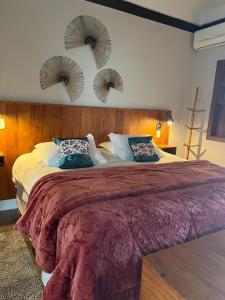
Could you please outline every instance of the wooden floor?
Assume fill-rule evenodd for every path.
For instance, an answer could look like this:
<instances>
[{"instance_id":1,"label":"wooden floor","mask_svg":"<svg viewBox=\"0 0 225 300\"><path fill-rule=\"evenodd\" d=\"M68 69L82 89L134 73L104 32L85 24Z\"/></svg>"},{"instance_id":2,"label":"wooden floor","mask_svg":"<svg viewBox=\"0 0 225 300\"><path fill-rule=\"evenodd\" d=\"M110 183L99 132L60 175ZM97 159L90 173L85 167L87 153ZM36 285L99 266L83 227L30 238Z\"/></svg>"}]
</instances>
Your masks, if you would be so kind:
<instances>
[{"instance_id":1,"label":"wooden floor","mask_svg":"<svg viewBox=\"0 0 225 300\"><path fill-rule=\"evenodd\" d=\"M141 287L141 300L197 300L225 300L225 230L214 232L197 239L162 250L144 257L143 259Z\"/></svg>"}]
</instances>

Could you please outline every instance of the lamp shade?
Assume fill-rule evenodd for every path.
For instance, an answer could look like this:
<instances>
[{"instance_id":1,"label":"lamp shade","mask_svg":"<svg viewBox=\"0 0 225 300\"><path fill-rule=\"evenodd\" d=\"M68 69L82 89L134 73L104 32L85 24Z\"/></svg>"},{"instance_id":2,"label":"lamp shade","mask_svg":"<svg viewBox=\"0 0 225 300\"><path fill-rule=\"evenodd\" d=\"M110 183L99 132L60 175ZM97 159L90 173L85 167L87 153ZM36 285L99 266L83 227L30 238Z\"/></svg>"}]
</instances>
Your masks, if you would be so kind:
<instances>
[{"instance_id":1,"label":"lamp shade","mask_svg":"<svg viewBox=\"0 0 225 300\"><path fill-rule=\"evenodd\" d=\"M168 111L167 113L166 111L165 120L166 121L168 125L172 125L174 121L172 115L172 113Z\"/></svg>"},{"instance_id":2,"label":"lamp shade","mask_svg":"<svg viewBox=\"0 0 225 300\"><path fill-rule=\"evenodd\" d=\"M0 130L5 129L5 122L4 118L0 118Z\"/></svg>"}]
</instances>

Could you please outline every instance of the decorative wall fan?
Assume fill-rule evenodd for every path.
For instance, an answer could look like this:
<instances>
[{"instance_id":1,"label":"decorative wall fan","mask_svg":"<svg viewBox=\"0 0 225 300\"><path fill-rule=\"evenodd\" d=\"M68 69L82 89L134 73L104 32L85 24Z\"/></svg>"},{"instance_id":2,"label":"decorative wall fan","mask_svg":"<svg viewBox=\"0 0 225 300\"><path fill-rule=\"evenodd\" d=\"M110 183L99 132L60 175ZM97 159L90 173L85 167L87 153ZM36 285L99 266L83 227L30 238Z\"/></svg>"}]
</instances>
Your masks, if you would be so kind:
<instances>
[{"instance_id":1,"label":"decorative wall fan","mask_svg":"<svg viewBox=\"0 0 225 300\"><path fill-rule=\"evenodd\" d=\"M108 95L111 88L113 88L121 92L123 92L123 82L121 77L118 72L112 69L104 69L97 74L94 81L94 88L96 96L103 102L105 103L107 100Z\"/></svg>"},{"instance_id":2,"label":"decorative wall fan","mask_svg":"<svg viewBox=\"0 0 225 300\"><path fill-rule=\"evenodd\" d=\"M84 77L82 72L80 68L74 61L67 57L61 56L54 56L49 59L44 63L40 72L40 84L42 89L45 89L49 87L59 83L63 83L71 100L72 101L76 100L80 95L83 90L84 84Z\"/></svg>"},{"instance_id":3,"label":"decorative wall fan","mask_svg":"<svg viewBox=\"0 0 225 300\"><path fill-rule=\"evenodd\" d=\"M104 66L108 60L111 52L111 42L109 34L107 28L103 25L101 21L91 16L81 15L70 22L67 26L65 32L64 40L66 49L76 48L83 45L88 44L92 50L96 64L98 69Z\"/></svg>"}]
</instances>

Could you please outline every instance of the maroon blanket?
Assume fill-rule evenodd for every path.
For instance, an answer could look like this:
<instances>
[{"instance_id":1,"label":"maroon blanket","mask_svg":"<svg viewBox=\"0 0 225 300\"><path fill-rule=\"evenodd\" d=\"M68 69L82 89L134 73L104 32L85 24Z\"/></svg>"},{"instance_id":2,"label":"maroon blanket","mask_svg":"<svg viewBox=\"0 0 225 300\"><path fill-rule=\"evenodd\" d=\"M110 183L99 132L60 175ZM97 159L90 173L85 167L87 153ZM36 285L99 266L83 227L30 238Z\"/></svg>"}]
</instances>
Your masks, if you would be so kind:
<instances>
[{"instance_id":1,"label":"maroon blanket","mask_svg":"<svg viewBox=\"0 0 225 300\"><path fill-rule=\"evenodd\" d=\"M27 210L24 216L17 222L17 227L20 232L30 237L36 252L36 258L38 263L45 272L54 272L46 287L42 297L43 300L59 300L63 299L84 300L138 300L141 270L141 260L143 256L158 250L225 228L225 169L214 165L206 161L197 162L186 162L152 165L140 165L136 166L63 172L48 175L38 181L32 190Z\"/></svg>"}]
</instances>

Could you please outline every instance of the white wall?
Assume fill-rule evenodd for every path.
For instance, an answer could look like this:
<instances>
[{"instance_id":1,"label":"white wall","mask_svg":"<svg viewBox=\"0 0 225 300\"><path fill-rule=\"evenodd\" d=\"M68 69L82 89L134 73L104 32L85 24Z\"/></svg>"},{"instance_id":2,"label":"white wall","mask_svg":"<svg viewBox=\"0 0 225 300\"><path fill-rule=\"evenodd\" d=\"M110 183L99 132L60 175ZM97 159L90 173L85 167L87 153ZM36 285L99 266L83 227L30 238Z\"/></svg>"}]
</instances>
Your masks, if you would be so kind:
<instances>
[{"instance_id":1,"label":"white wall","mask_svg":"<svg viewBox=\"0 0 225 300\"><path fill-rule=\"evenodd\" d=\"M214 21L219 19L224 18L225 12L225 5L224 0L181 0L129 0L126 2L130 2L152 10L160 12L164 14L196 24L200 25Z\"/></svg>"},{"instance_id":2,"label":"white wall","mask_svg":"<svg viewBox=\"0 0 225 300\"><path fill-rule=\"evenodd\" d=\"M176 18L182 19L189 22L198 24L199 22L199 10L202 5L201 1L191 0L159 0L131 0L127 1L133 3L162 13Z\"/></svg>"},{"instance_id":3,"label":"white wall","mask_svg":"<svg viewBox=\"0 0 225 300\"><path fill-rule=\"evenodd\" d=\"M217 142L206 139L206 131L208 127L208 123L213 91L216 69L217 61L220 60L225 59L225 46L220 46L222 47L212 48L204 51L196 52L195 61L195 66L193 74L192 93L193 93L192 97L194 97L194 93L195 87L200 86L199 104L200 108L206 109L206 112L203 114L199 114L196 124L201 124L203 119L203 123L205 131L203 135L202 146L202 151L206 150L206 153L202 157L202 159L206 159L218 164L225 166L225 155L224 157L225 149L225 143ZM194 136L193 143L198 143L199 134L195 132ZM190 104L192 103L193 99L191 99Z\"/></svg>"},{"instance_id":4,"label":"white wall","mask_svg":"<svg viewBox=\"0 0 225 300\"><path fill-rule=\"evenodd\" d=\"M180 116L182 104L189 89L193 58L194 53L191 46L192 35L187 32L111 9L81 0L41 0L37 1L23 0L18 1L12 0L1 0L0 21L0 34L1 38L0 49L0 99L70 104L70 100L62 86L58 85L42 91L39 84L39 72L43 63L49 58L56 55L65 55L75 60L83 70L85 77L85 88L80 98L75 104L84 105L103 106L104 104L97 99L92 88L94 76L98 73L88 46L77 49L65 50L63 39L66 25L74 18L82 14L88 14L99 18L109 30L112 41L112 53L109 61L105 67L115 68L122 76L124 83L124 94L112 90L106 107L130 107L172 109L176 121L172 131L171 143L182 145L183 141L179 137L184 128Z\"/></svg>"},{"instance_id":5,"label":"white wall","mask_svg":"<svg viewBox=\"0 0 225 300\"><path fill-rule=\"evenodd\" d=\"M200 24L204 24L208 23L224 18L225 14L225 5L224 0L207 0L205 4L205 8L200 11ZM206 0L202 0L204 1Z\"/></svg>"}]
</instances>

